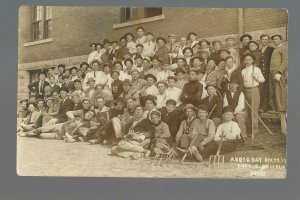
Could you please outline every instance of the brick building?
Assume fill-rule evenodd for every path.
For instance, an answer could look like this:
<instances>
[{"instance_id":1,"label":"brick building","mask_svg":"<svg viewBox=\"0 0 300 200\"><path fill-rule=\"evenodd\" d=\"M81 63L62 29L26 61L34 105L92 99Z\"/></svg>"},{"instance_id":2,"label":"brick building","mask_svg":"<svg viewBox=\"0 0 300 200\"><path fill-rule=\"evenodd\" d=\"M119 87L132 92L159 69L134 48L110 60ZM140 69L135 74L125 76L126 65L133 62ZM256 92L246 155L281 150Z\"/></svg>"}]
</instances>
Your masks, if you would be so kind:
<instances>
[{"instance_id":1,"label":"brick building","mask_svg":"<svg viewBox=\"0 0 300 200\"><path fill-rule=\"evenodd\" d=\"M288 20L287 11L283 9L264 9L248 8L244 9L232 8L225 9L183 8L128 8L106 7L72 7L38 6L22 6L19 10L18 71L18 99L28 98L29 93L27 86L33 79L37 69L53 67L61 63L67 66L79 65L82 61L86 61L90 50L89 44L93 42L102 42L104 38L112 40L117 40L127 32L131 32L135 34L137 26L144 26L146 31L150 31L156 36L162 36L167 37L168 33L174 33L178 36L186 36L188 32L193 31L198 33L199 38L206 38L211 41L214 39L223 39L228 35L234 35L238 36L244 33L249 33L254 36L254 40L258 40L261 33L280 34L287 40L287 30Z\"/></svg>"}]
</instances>

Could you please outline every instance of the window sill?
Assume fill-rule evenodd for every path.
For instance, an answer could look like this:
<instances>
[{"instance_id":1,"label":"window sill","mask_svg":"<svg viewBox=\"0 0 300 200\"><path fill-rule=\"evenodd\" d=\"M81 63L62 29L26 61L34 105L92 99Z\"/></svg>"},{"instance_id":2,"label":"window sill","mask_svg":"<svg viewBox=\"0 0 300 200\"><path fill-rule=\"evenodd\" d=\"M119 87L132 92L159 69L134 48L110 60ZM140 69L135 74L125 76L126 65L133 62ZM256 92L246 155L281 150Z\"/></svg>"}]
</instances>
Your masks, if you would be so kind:
<instances>
[{"instance_id":1,"label":"window sill","mask_svg":"<svg viewBox=\"0 0 300 200\"><path fill-rule=\"evenodd\" d=\"M24 42L24 47L32 46L41 44L48 43L53 41L53 38L49 38L47 39L39 40L31 42L25 43Z\"/></svg>"},{"instance_id":2,"label":"window sill","mask_svg":"<svg viewBox=\"0 0 300 200\"><path fill-rule=\"evenodd\" d=\"M162 14L162 15L146 18L135 20L134 20L127 22L117 24L113 24L113 29L114 29L130 26L138 24L146 23L156 21L165 19L165 14Z\"/></svg>"}]
</instances>

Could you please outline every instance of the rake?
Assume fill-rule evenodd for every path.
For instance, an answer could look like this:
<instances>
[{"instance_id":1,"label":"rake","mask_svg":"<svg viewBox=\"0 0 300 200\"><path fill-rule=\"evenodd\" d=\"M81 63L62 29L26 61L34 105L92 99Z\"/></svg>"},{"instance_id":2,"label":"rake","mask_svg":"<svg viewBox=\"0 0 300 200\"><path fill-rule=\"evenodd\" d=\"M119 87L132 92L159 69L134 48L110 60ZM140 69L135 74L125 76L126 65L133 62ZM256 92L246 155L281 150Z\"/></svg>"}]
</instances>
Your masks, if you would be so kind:
<instances>
[{"instance_id":1,"label":"rake","mask_svg":"<svg viewBox=\"0 0 300 200\"><path fill-rule=\"evenodd\" d=\"M212 167L220 167L220 165L224 165L225 161L225 159L224 155L220 155L221 147L222 147L223 139L225 136L226 135L222 135L221 137L220 135L220 141L217 151L216 155L211 155L209 158L209 166Z\"/></svg>"}]
</instances>

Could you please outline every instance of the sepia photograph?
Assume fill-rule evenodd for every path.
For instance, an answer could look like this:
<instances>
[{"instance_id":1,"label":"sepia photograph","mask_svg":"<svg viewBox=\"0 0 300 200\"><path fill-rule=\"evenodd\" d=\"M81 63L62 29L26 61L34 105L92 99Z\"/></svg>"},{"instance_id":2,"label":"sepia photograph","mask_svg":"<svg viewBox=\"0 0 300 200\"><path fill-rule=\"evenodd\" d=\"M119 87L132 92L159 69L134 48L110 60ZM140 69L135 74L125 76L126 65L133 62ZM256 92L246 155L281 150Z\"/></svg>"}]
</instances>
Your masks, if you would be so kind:
<instances>
[{"instance_id":1,"label":"sepia photograph","mask_svg":"<svg viewBox=\"0 0 300 200\"><path fill-rule=\"evenodd\" d=\"M88 6L57 6L35 5L36 6L20 6L18 20L18 67L16 132L17 136L16 173L20 176L106 177L165 178L246 179L285 179L287 174L286 146L287 134L288 64L288 10L281 8L232 8L170 7L110 7Z\"/></svg>"}]
</instances>

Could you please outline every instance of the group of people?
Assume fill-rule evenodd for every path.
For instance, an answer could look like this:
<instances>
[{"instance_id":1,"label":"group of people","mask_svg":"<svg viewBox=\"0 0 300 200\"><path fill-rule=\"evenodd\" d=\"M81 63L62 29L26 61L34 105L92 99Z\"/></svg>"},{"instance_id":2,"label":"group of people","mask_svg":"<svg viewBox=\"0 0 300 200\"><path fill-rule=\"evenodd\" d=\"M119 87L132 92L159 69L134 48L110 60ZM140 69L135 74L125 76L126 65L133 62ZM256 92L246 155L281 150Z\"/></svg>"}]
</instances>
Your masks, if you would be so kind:
<instances>
[{"instance_id":1,"label":"group of people","mask_svg":"<svg viewBox=\"0 0 300 200\"><path fill-rule=\"evenodd\" d=\"M205 39L199 40L196 32L190 32L187 36L177 38L175 34L168 34L168 40L162 37L155 38L151 32L145 33L144 27L137 27L137 38L131 33L127 33L118 41L103 40L103 43L92 43L87 62L83 62L78 66L67 67L63 64L41 71L38 75L38 80L29 85L30 95L29 99L21 100L22 107L18 112L18 130L20 136L41 137L41 133L52 132L54 136L68 142L84 141L93 144L113 144L112 153L118 156L136 158L154 155L157 150L163 150L167 147L175 146L179 149L187 149L191 158L201 161L215 153L221 140L222 142L221 154L234 152L238 143L242 143L252 134L259 134L258 123L258 112L271 112L282 113L286 112L287 84L287 46L280 34L270 36L266 34L260 35L260 41L253 41L251 35L245 34L240 37L241 48L236 47L237 42L234 36L227 36L224 42L216 40L211 43Z\"/></svg>"}]
</instances>

